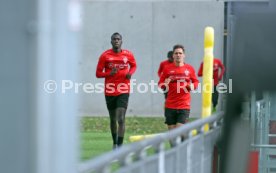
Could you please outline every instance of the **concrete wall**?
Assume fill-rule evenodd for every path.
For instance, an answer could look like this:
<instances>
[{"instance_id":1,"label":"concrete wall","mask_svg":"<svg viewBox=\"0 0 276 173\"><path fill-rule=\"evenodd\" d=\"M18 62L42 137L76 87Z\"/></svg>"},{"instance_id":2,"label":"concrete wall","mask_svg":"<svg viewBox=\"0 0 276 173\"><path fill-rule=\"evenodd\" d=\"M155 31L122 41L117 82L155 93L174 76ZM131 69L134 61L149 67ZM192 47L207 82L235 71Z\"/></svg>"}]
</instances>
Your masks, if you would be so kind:
<instances>
[{"instance_id":1,"label":"concrete wall","mask_svg":"<svg viewBox=\"0 0 276 173\"><path fill-rule=\"evenodd\" d=\"M121 33L123 37L123 48L131 50L135 55L138 67L133 79L137 79L137 83L142 82L148 83L152 80L158 82L157 72L160 62L166 58L167 51L171 50L174 44L180 43L184 45L186 49L186 62L192 65L197 71L204 54L203 48L204 30L205 26L212 26L215 30L215 50L214 55L222 58L223 52L224 2L210 1L178 1L174 2L164 1L140 2L136 1L132 2L116 1L109 2L95 1L84 1L83 27L82 44L82 56L79 62L81 77L81 82L89 82L93 84L105 81L102 79L96 79L95 75L95 71L99 56L105 50L110 48L110 37L112 33L117 32ZM143 94L135 92L130 97L129 105L127 114L140 116L144 115L159 116L163 116L163 110L164 98L162 93L155 93L148 92ZM81 102L79 110L82 115L108 115L106 107L103 93L92 93L88 94L83 92L79 94ZM192 105L191 116L198 117L201 113L201 94L192 94Z\"/></svg>"}]
</instances>

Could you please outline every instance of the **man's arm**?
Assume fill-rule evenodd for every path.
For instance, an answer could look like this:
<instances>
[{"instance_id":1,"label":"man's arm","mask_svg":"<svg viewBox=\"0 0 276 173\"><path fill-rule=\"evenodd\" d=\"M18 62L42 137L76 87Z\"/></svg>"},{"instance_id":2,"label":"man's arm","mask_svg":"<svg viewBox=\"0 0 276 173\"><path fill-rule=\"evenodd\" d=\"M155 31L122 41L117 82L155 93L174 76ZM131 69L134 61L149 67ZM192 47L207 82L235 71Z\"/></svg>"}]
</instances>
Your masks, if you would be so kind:
<instances>
[{"instance_id":1,"label":"man's arm","mask_svg":"<svg viewBox=\"0 0 276 173\"><path fill-rule=\"evenodd\" d=\"M203 64L202 62L198 71L198 76L201 77L203 72Z\"/></svg>"},{"instance_id":2,"label":"man's arm","mask_svg":"<svg viewBox=\"0 0 276 173\"><path fill-rule=\"evenodd\" d=\"M130 68L128 74L127 73L126 78L130 79L131 77L134 73L135 72L137 67L135 58L134 57L132 53L129 60L129 62Z\"/></svg>"},{"instance_id":3,"label":"man's arm","mask_svg":"<svg viewBox=\"0 0 276 173\"><path fill-rule=\"evenodd\" d=\"M158 87L160 87L162 89L166 89L167 91L168 87L168 86L171 80L168 76L165 70L161 75L161 76L158 83Z\"/></svg>"},{"instance_id":4,"label":"man's arm","mask_svg":"<svg viewBox=\"0 0 276 173\"><path fill-rule=\"evenodd\" d=\"M220 74L218 79L221 80L224 74L225 70L225 68L221 61L219 59L219 66L221 70L220 69Z\"/></svg>"},{"instance_id":5,"label":"man's arm","mask_svg":"<svg viewBox=\"0 0 276 173\"><path fill-rule=\"evenodd\" d=\"M161 77L163 69L163 65L161 61L158 71L158 73L159 79Z\"/></svg>"},{"instance_id":6,"label":"man's arm","mask_svg":"<svg viewBox=\"0 0 276 173\"><path fill-rule=\"evenodd\" d=\"M191 74L190 78L192 82L188 85L187 84L187 88L190 92L190 90L194 90L197 89L199 82L199 81L196 76L196 74L194 68L191 68Z\"/></svg>"},{"instance_id":7,"label":"man's arm","mask_svg":"<svg viewBox=\"0 0 276 173\"><path fill-rule=\"evenodd\" d=\"M99 78L104 78L110 75L108 74L110 73L105 72L105 58L102 54L101 57L99 59L97 66L96 73L96 77Z\"/></svg>"}]
</instances>

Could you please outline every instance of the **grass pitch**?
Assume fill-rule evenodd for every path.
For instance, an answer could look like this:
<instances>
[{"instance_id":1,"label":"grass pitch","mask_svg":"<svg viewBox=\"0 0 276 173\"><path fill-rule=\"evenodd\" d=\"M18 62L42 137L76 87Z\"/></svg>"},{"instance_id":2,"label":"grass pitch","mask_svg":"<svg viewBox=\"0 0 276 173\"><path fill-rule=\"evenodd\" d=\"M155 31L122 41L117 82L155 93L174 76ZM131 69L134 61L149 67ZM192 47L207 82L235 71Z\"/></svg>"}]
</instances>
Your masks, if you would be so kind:
<instances>
[{"instance_id":1,"label":"grass pitch","mask_svg":"<svg viewBox=\"0 0 276 173\"><path fill-rule=\"evenodd\" d=\"M81 121L81 133L80 138L81 136L81 160L87 160L99 155L112 149L112 140L109 127L109 117L84 117ZM128 139L130 135L139 135L159 133L167 131L167 127L164 123L164 117L126 117L126 131L125 133L124 144L130 143Z\"/></svg>"}]
</instances>

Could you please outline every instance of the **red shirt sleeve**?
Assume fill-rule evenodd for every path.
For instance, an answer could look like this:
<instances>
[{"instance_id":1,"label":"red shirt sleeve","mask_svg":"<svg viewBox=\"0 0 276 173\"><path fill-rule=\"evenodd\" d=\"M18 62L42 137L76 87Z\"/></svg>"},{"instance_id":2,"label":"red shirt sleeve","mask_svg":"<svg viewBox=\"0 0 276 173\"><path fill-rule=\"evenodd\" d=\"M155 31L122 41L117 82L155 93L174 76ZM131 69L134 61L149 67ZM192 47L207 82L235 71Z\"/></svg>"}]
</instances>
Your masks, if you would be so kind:
<instances>
[{"instance_id":1,"label":"red shirt sleeve","mask_svg":"<svg viewBox=\"0 0 276 173\"><path fill-rule=\"evenodd\" d=\"M129 63L130 67L129 72L132 76L136 70L137 66L136 68L136 62L134 57L133 54L130 54L130 58Z\"/></svg>"},{"instance_id":2,"label":"red shirt sleeve","mask_svg":"<svg viewBox=\"0 0 276 173\"><path fill-rule=\"evenodd\" d=\"M96 77L99 78L104 78L110 75L108 74L110 73L106 73L105 70L105 58L104 54L102 54L99 59L96 71Z\"/></svg>"},{"instance_id":3,"label":"red shirt sleeve","mask_svg":"<svg viewBox=\"0 0 276 173\"><path fill-rule=\"evenodd\" d=\"M194 69L192 67L193 74L192 72L191 79L191 80L194 86L194 89L197 89L198 88L199 80L198 80Z\"/></svg>"},{"instance_id":4,"label":"red shirt sleeve","mask_svg":"<svg viewBox=\"0 0 276 173\"><path fill-rule=\"evenodd\" d=\"M193 90L194 89L197 89L198 87L199 82L196 75L195 71L193 67L191 67L191 73L192 71L190 78L191 82L194 86ZM187 88L190 92L191 88L190 85L191 85L190 83L188 86L187 84Z\"/></svg>"},{"instance_id":5,"label":"red shirt sleeve","mask_svg":"<svg viewBox=\"0 0 276 173\"><path fill-rule=\"evenodd\" d=\"M221 70L220 69L220 74L218 79L221 80L224 74L225 70L225 68L221 61L219 59L219 66Z\"/></svg>"},{"instance_id":6,"label":"red shirt sleeve","mask_svg":"<svg viewBox=\"0 0 276 173\"><path fill-rule=\"evenodd\" d=\"M159 78L161 77L163 69L163 63L161 62L158 70L158 74Z\"/></svg>"},{"instance_id":7,"label":"red shirt sleeve","mask_svg":"<svg viewBox=\"0 0 276 173\"><path fill-rule=\"evenodd\" d=\"M165 87L164 83L166 78L167 78L167 74L165 70L161 75L159 80L158 85L161 89L165 89Z\"/></svg>"},{"instance_id":8,"label":"red shirt sleeve","mask_svg":"<svg viewBox=\"0 0 276 173\"><path fill-rule=\"evenodd\" d=\"M202 62L198 71L198 76L201 77L203 72L203 62Z\"/></svg>"}]
</instances>

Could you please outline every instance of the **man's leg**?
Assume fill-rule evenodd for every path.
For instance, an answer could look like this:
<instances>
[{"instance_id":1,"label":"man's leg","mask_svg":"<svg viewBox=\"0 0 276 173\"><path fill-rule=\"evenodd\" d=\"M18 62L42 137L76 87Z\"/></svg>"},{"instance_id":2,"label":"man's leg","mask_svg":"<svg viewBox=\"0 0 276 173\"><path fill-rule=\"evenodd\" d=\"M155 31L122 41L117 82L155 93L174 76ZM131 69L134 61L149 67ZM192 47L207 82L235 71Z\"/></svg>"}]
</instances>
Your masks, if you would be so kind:
<instances>
[{"instance_id":1,"label":"man's leg","mask_svg":"<svg viewBox=\"0 0 276 173\"><path fill-rule=\"evenodd\" d=\"M188 109L181 109L183 110L178 110L177 113L177 122L176 127L179 127L183 125L188 122L188 119L190 114L190 110ZM181 137L181 141L183 141L188 137L184 135Z\"/></svg>"},{"instance_id":2,"label":"man's leg","mask_svg":"<svg viewBox=\"0 0 276 173\"><path fill-rule=\"evenodd\" d=\"M175 111L174 109L166 108L165 109L165 124L167 124L168 130L172 130L176 128L176 122ZM176 145L175 142L176 141L170 140L169 142L172 148L173 147Z\"/></svg>"},{"instance_id":3,"label":"man's leg","mask_svg":"<svg viewBox=\"0 0 276 173\"><path fill-rule=\"evenodd\" d=\"M168 125L167 128L168 126L168 130L172 130L176 128L176 125Z\"/></svg>"},{"instance_id":4,"label":"man's leg","mask_svg":"<svg viewBox=\"0 0 276 173\"><path fill-rule=\"evenodd\" d=\"M118 146L121 146L123 144L125 129L125 120L126 108L120 107L116 109L116 113L118 124Z\"/></svg>"},{"instance_id":5,"label":"man's leg","mask_svg":"<svg viewBox=\"0 0 276 173\"><path fill-rule=\"evenodd\" d=\"M175 140L170 140L169 142L171 147L175 147L176 145L176 144ZM168 130L172 130L176 128L176 127L175 123L174 125L170 125L166 126L168 127Z\"/></svg>"},{"instance_id":6,"label":"man's leg","mask_svg":"<svg viewBox=\"0 0 276 173\"><path fill-rule=\"evenodd\" d=\"M182 123L177 123L175 126L175 128L177 128L183 125Z\"/></svg>"},{"instance_id":7,"label":"man's leg","mask_svg":"<svg viewBox=\"0 0 276 173\"><path fill-rule=\"evenodd\" d=\"M116 114L118 125L118 146L121 146L123 144L125 129L125 117L128 104L129 94L120 94L117 99L116 110Z\"/></svg>"},{"instance_id":8,"label":"man's leg","mask_svg":"<svg viewBox=\"0 0 276 173\"><path fill-rule=\"evenodd\" d=\"M212 103L214 111L215 111L216 107L218 103L218 99L219 95L218 91L216 90L216 86L214 86L214 93L212 93Z\"/></svg>"},{"instance_id":9,"label":"man's leg","mask_svg":"<svg viewBox=\"0 0 276 173\"><path fill-rule=\"evenodd\" d=\"M113 143L113 149L117 148L118 142L117 125L116 109L115 105L116 101L116 97L112 96L105 96L107 108L108 108L110 121L110 129L112 137Z\"/></svg>"},{"instance_id":10,"label":"man's leg","mask_svg":"<svg viewBox=\"0 0 276 173\"><path fill-rule=\"evenodd\" d=\"M114 109L112 110L107 110L109 111L110 123L110 128L113 141L113 148L116 148L118 143L117 140L118 140L117 137L118 139L117 130L117 125L116 110Z\"/></svg>"}]
</instances>

